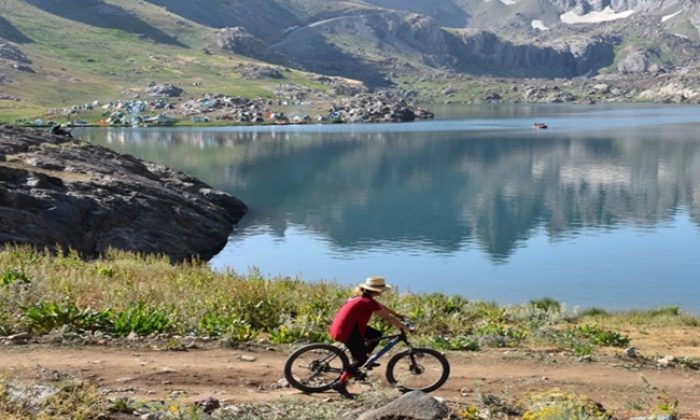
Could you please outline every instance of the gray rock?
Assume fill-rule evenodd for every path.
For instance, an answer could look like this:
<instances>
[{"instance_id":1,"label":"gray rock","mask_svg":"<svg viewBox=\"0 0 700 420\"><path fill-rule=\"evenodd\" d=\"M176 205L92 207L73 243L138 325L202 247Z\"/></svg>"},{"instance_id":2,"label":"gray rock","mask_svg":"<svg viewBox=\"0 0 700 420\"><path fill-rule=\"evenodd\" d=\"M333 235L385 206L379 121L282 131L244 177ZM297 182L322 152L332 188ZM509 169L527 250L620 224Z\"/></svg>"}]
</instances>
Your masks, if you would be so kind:
<instances>
[{"instance_id":1,"label":"gray rock","mask_svg":"<svg viewBox=\"0 0 700 420\"><path fill-rule=\"evenodd\" d=\"M168 83L163 84L153 84L146 89L146 95L154 97L178 97L183 93L183 89Z\"/></svg>"},{"instance_id":2,"label":"gray rock","mask_svg":"<svg viewBox=\"0 0 700 420\"><path fill-rule=\"evenodd\" d=\"M125 155L66 136L52 135L45 132L0 125L0 243L28 244L41 248L55 249L57 244L64 249L73 248L85 257L95 257L112 248L144 253L165 254L175 261L197 257L209 259L223 248L234 226L247 211L246 204L224 192L214 192L211 187L196 179L166 167ZM2 165L5 155L13 155L13 165Z\"/></svg>"},{"instance_id":3,"label":"gray rock","mask_svg":"<svg viewBox=\"0 0 700 420\"><path fill-rule=\"evenodd\" d=\"M413 391L404 395L398 399L380 408L367 412L360 416L358 420L377 420L389 418L399 418L409 420L432 420L443 419L447 417L449 413L448 406L443 402L427 394L420 391Z\"/></svg>"},{"instance_id":4,"label":"gray rock","mask_svg":"<svg viewBox=\"0 0 700 420\"><path fill-rule=\"evenodd\" d=\"M671 355L667 355L660 358L656 360L658 368L659 367L667 367L672 366L675 360L675 357Z\"/></svg>"},{"instance_id":5,"label":"gray rock","mask_svg":"<svg viewBox=\"0 0 700 420\"><path fill-rule=\"evenodd\" d=\"M217 409L221 407L220 401L218 399L211 397L201 400L195 401L195 405L203 410L206 414L210 414Z\"/></svg>"},{"instance_id":6,"label":"gray rock","mask_svg":"<svg viewBox=\"0 0 700 420\"><path fill-rule=\"evenodd\" d=\"M255 64L250 64L240 64L234 67L235 70L240 73L242 78L248 80L256 80L268 78L271 79L284 79L284 69L279 67L264 66Z\"/></svg>"},{"instance_id":7,"label":"gray rock","mask_svg":"<svg viewBox=\"0 0 700 420\"><path fill-rule=\"evenodd\" d=\"M57 387L40 384L27 386L11 381L6 386L6 399L11 403L31 408L36 408L42 405L51 397L57 394L59 390Z\"/></svg>"},{"instance_id":8,"label":"gray rock","mask_svg":"<svg viewBox=\"0 0 700 420\"><path fill-rule=\"evenodd\" d=\"M33 68L26 64L18 63L14 63L10 66L15 70L28 73L36 73L36 72Z\"/></svg>"},{"instance_id":9,"label":"gray rock","mask_svg":"<svg viewBox=\"0 0 700 420\"><path fill-rule=\"evenodd\" d=\"M605 94L609 92L610 90L610 86L607 84L603 83L600 83L595 85L594 84L593 89L597 92L603 94Z\"/></svg>"},{"instance_id":10,"label":"gray rock","mask_svg":"<svg viewBox=\"0 0 700 420\"><path fill-rule=\"evenodd\" d=\"M637 356L636 348L632 347L629 347L624 350L624 354L628 357L632 358L636 358Z\"/></svg>"},{"instance_id":11,"label":"gray rock","mask_svg":"<svg viewBox=\"0 0 700 420\"><path fill-rule=\"evenodd\" d=\"M649 55L646 51L633 51L617 63L617 71L624 74L635 73L647 72L651 64L651 59Z\"/></svg>"}]
</instances>

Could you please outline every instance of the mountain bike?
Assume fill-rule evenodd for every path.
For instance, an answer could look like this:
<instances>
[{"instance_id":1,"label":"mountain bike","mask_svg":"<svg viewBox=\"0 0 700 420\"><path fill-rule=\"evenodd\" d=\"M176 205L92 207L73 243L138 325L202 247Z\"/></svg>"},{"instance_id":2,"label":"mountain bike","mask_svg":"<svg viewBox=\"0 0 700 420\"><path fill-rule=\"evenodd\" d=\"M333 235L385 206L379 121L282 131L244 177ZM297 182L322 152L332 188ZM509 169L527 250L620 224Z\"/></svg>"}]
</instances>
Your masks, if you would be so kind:
<instances>
[{"instance_id":1,"label":"mountain bike","mask_svg":"<svg viewBox=\"0 0 700 420\"><path fill-rule=\"evenodd\" d=\"M399 334L382 336L373 341L389 341L385 345L368 359L362 367L369 371L380 358L399 343L403 343L407 348L393 355L389 360L386 367L386 380L393 386L403 392L418 390L425 392L434 391L444 384L448 378L450 371L449 362L443 354L433 349L413 347L402 330ZM347 352L335 345L322 343L305 345L293 352L287 359L284 366L284 375L289 384L293 387L307 393L323 392L330 389L332 385L348 367L350 363Z\"/></svg>"}]
</instances>

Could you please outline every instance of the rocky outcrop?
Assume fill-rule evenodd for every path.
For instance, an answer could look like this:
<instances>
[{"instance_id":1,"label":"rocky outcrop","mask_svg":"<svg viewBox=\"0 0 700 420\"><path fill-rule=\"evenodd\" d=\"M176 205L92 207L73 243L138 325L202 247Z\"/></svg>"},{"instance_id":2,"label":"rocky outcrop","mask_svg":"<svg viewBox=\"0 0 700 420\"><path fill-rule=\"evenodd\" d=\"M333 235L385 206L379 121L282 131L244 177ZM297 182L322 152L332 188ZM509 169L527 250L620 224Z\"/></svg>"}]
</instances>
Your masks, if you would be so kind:
<instances>
[{"instance_id":1,"label":"rocky outcrop","mask_svg":"<svg viewBox=\"0 0 700 420\"><path fill-rule=\"evenodd\" d=\"M145 94L151 97L178 97L183 93L183 89L168 83L162 84L157 84L153 83L146 89Z\"/></svg>"},{"instance_id":2,"label":"rocky outcrop","mask_svg":"<svg viewBox=\"0 0 700 420\"><path fill-rule=\"evenodd\" d=\"M0 42L0 59L3 59L16 62L16 63L29 64L32 62L17 46L7 42Z\"/></svg>"},{"instance_id":3,"label":"rocky outcrop","mask_svg":"<svg viewBox=\"0 0 700 420\"><path fill-rule=\"evenodd\" d=\"M673 82L655 86L643 91L639 94L638 99L642 101L647 101L667 103L698 103L700 100L700 92L692 87L686 86L679 82Z\"/></svg>"},{"instance_id":4,"label":"rocky outcrop","mask_svg":"<svg viewBox=\"0 0 700 420\"><path fill-rule=\"evenodd\" d=\"M631 52L618 62L617 68L618 72L625 74L630 73L640 73L648 71L651 65L651 59L649 53L646 51L636 50Z\"/></svg>"},{"instance_id":5,"label":"rocky outcrop","mask_svg":"<svg viewBox=\"0 0 700 420\"><path fill-rule=\"evenodd\" d=\"M217 47L224 51L275 63L280 63L284 61L282 56L268 49L264 42L250 33L246 28L240 27L226 27L215 32L215 42Z\"/></svg>"},{"instance_id":6,"label":"rocky outcrop","mask_svg":"<svg viewBox=\"0 0 700 420\"><path fill-rule=\"evenodd\" d=\"M223 248L234 226L247 211L246 205L229 194L216 190L196 179L166 167L125 155L63 135L58 135L0 125L0 244L28 244L38 247L74 249L85 257L94 257L112 248L146 253L165 254L175 261L196 257L208 260Z\"/></svg>"},{"instance_id":7,"label":"rocky outcrop","mask_svg":"<svg viewBox=\"0 0 700 420\"><path fill-rule=\"evenodd\" d=\"M31 60L15 45L5 42L0 42L0 59L9 62L9 67L15 70L30 73L35 73L34 69L29 66Z\"/></svg>"},{"instance_id":8,"label":"rocky outcrop","mask_svg":"<svg viewBox=\"0 0 700 420\"><path fill-rule=\"evenodd\" d=\"M381 91L375 94L361 94L334 104L332 108L326 116L321 116L320 121L328 121L336 123L368 123L391 122L410 122L417 119L422 120L434 118L434 113L429 110L419 107L414 107L408 104L404 98L398 97L386 91Z\"/></svg>"},{"instance_id":9,"label":"rocky outcrop","mask_svg":"<svg viewBox=\"0 0 700 420\"><path fill-rule=\"evenodd\" d=\"M266 66L248 63L235 65L234 70L241 75L242 78L248 80L273 79L284 79L285 77L284 73L290 70L283 67Z\"/></svg>"}]
</instances>

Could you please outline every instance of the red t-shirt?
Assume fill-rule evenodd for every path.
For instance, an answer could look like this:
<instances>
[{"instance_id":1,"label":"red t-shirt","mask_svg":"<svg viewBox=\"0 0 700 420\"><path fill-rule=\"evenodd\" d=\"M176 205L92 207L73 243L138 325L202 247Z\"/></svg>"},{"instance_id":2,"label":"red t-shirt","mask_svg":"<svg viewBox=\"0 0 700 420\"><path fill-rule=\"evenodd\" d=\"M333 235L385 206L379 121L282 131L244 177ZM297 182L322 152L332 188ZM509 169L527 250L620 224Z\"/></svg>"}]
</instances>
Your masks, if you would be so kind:
<instances>
[{"instance_id":1,"label":"red t-shirt","mask_svg":"<svg viewBox=\"0 0 700 420\"><path fill-rule=\"evenodd\" d=\"M345 343L356 326L364 337L366 330L367 324L373 313L380 310L381 306L373 298L365 296L359 296L350 299L339 309L329 329L329 333L332 339Z\"/></svg>"}]
</instances>

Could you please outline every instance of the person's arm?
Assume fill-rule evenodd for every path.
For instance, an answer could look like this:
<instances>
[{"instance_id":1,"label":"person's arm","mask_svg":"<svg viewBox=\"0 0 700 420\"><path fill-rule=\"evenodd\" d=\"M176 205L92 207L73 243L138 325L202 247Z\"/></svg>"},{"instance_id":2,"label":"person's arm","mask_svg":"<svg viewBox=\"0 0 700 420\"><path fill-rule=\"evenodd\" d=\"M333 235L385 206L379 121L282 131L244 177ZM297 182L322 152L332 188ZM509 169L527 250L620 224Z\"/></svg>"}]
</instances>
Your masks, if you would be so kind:
<instances>
[{"instance_id":1,"label":"person's arm","mask_svg":"<svg viewBox=\"0 0 700 420\"><path fill-rule=\"evenodd\" d=\"M398 318L400 318L399 314L383 305L379 304L380 306L380 310L376 312L378 316L396 328L403 331L407 332L411 332L413 328L410 328Z\"/></svg>"}]
</instances>

